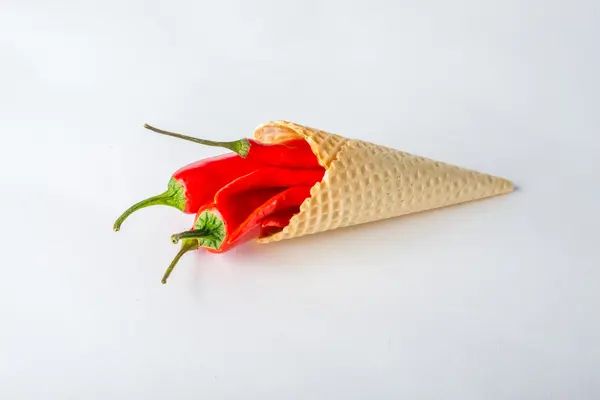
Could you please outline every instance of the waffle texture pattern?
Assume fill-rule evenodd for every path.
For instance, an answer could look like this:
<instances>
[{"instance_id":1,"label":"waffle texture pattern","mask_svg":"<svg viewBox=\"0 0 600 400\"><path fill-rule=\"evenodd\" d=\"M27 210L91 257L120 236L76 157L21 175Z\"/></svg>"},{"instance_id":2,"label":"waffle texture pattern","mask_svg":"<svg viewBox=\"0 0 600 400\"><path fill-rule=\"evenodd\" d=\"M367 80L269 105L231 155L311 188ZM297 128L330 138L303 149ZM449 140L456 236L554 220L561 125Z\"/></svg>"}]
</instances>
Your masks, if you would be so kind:
<instances>
[{"instance_id":1,"label":"waffle texture pattern","mask_svg":"<svg viewBox=\"0 0 600 400\"><path fill-rule=\"evenodd\" d=\"M254 139L264 143L277 143L292 139L305 139L311 146L320 163L327 170L323 180L312 187L310 197L301 205L300 212L291 219L289 225L280 232L268 237L259 239L259 243L267 243L394 217L481 199L513 191L513 184L505 179L469 170L372 143L347 138L287 121L273 121L261 125L254 131Z\"/></svg>"}]
</instances>

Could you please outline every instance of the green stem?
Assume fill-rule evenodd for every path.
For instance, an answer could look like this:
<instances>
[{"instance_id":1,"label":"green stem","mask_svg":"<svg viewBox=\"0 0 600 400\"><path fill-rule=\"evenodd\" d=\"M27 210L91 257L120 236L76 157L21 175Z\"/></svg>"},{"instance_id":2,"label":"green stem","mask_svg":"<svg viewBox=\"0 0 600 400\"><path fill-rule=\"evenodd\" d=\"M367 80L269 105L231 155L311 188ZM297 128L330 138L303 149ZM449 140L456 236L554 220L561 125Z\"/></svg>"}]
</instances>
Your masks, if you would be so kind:
<instances>
[{"instance_id":1,"label":"green stem","mask_svg":"<svg viewBox=\"0 0 600 400\"><path fill-rule=\"evenodd\" d=\"M173 243L177 243L181 240L194 240L198 242L199 247L203 247L219 251L227 235L224 222L212 212L204 211L199 215L194 223L193 229L172 235L171 239Z\"/></svg>"},{"instance_id":2,"label":"green stem","mask_svg":"<svg viewBox=\"0 0 600 400\"><path fill-rule=\"evenodd\" d=\"M248 153L250 149L250 142L246 139L241 139L236 141L226 142L213 141L209 140L192 137L160 129L152 126L148 124L144 124L144 128L148 129L157 133L193 142L208 146L219 147L228 149L236 153L244 158L247 157Z\"/></svg>"},{"instance_id":3,"label":"green stem","mask_svg":"<svg viewBox=\"0 0 600 400\"><path fill-rule=\"evenodd\" d=\"M146 207L157 205L163 205L173 207L181 211L184 211L186 203L185 191L183 186L176 179L171 178L168 184L168 189L163 193L138 202L126 210L115 222L113 226L114 231L119 231L122 223L124 222L127 217L136 211Z\"/></svg>"},{"instance_id":4,"label":"green stem","mask_svg":"<svg viewBox=\"0 0 600 400\"><path fill-rule=\"evenodd\" d=\"M121 225L129 215L140 209L151 206L156 205L170 205L171 199L171 195L168 190L162 194L141 201L135 204L126 210L116 221L113 227L114 231L119 231Z\"/></svg>"},{"instance_id":5,"label":"green stem","mask_svg":"<svg viewBox=\"0 0 600 400\"><path fill-rule=\"evenodd\" d=\"M198 230L194 229L196 230L191 230L175 234L171 236L171 238L172 242L176 244L177 243L181 240L186 240L193 239L195 240L204 238L207 236L208 232L203 230Z\"/></svg>"},{"instance_id":6,"label":"green stem","mask_svg":"<svg viewBox=\"0 0 600 400\"><path fill-rule=\"evenodd\" d=\"M185 240L182 244L181 248L174 258L169 266L165 272L161 281L163 285L166 284L168 279L172 272L174 268L178 262L184 254L191 250L195 250L199 248L198 240Z\"/></svg>"}]
</instances>

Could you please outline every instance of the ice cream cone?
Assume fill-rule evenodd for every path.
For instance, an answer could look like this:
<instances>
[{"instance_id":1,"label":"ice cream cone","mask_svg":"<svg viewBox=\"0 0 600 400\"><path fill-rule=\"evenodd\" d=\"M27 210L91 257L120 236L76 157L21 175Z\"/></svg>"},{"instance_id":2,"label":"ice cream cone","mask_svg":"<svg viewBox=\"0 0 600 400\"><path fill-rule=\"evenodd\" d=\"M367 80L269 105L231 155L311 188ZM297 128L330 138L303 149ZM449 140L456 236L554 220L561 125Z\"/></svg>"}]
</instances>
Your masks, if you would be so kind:
<instances>
[{"instance_id":1,"label":"ice cream cone","mask_svg":"<svg viewBox=\"0 0 600 400\"><path fill-rule=\"evenodd\" d=\"M267 243L409 214L467 202L507 193L513 191L513 184L508 180L425 158L383 146L344 137L286 121L274 121L260 125L254 132L255 139L265 143L276 143L291 139L305 139L311 146L320 163L326 170L323 180L312 187L310 197L302 204L299 212L282 231L271 236L259 239L259 243Z\"/></svg>"}]
</instances>

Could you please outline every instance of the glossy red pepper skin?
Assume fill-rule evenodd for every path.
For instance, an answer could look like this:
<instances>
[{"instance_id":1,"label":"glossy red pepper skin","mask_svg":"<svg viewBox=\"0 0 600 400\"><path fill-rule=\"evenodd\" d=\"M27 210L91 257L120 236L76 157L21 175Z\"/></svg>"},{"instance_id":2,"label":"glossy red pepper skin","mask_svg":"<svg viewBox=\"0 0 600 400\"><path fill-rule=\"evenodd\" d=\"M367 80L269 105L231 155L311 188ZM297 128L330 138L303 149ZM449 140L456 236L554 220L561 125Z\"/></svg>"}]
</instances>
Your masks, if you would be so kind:
<instances>
[{"instance_id":1,"label":"glossy red pepper skin","mask_svg":"<svg viewBox=\"0 0 600 400\"><path fill-rule=\"evenodd\" d=\"M276 144L266 144L250 139L246 139L249 144L249 148L246 158L251 161L262 164L280 167L307 169L322 169L308 142L302 139L288 141Z\"/></svg>"},{"instance_id":2,"label":"glossy red pepper skin","mask_svg":"<svg viewBox=\"0 0 600 400\"><path fill-rule=\"evenodd\" d=\"M300 212L300 207L298 206L279 211L270 215L262 220L261 227L275 227L282 228L286 227L289 223L292 216Z\"/></svg>"},{"instance_id":3,"label":"glossy red pepper skin","mask_svg":"<svg viewBox=\"0 0 600 400\"><path fill-rule=\"evenodd\" d=\"M274 190L273 195L282 192L290 187L301 186L306 186L311 187L323 178L325 170L300 170L276 167L265 167L237 179L219 190L215 196L214 201L223 217L224 221L230 221L236 225L243 222L243 218L247 217L254 208L260 206L260 203L248 210L245 205L247 198L251 199L255 198L259 191ZM269 200L266 197L264 201Z\"/></svg>"},{"instance_id":4,"label":"glossy red pepper skin","mask_svg":"<svg viewBox=\"0 0 600 400\"><path fill-rule=\"evenodd\" d=\"M259 208L276 194L284 190L283 188L266 188L239 194L238 199L238 203L234 210L230 210L227 214L227 218L223 217L221 211L214 202L203 205L198 211L195 217L191 230L181 234L196 233L200 229L203 233L200 238L184 238L182 247L187 251L197 249L201 247L210 252L217 253L222 253L227 251L232 247L227 242L227 236L233 232L252 212ZM206 230L206 225L199 220L206 215L211 214L215 218L207 218L207 220L219 221L218 225ZM215 238L223 236L218 248L211 247L215 242L211 240L207 242L203 241L208 237ZM182 253L180 252L169 268L170 271ZM170 274L169 270L166 276Z\"/></svg>"},{"instance_id":5,"label":"glossy red pepper skin","mask_svg":"<svg viewBox=\"0 0 600 400\"><path fill-rule=\"evenodd\" d=\"M202 247L207 251L213 253L224 253L236 246L261 236L265 231L262 221L270 215L284 216L288 219L292 217L291 210L299 210L300 206L310 195L311 186L299 186L286 189L280 192L264 201L270 190L275 189L265 189L249 192L241 196L242 206L245 210L246 218L240 223L233 220L227 220L223 215L217 204L207 204L201 207L196 216L192 230L171 236L174 244L183 239L181 248L165 272L161 282L166 283L175 266L183 255L191 250L196 250ZM216 228L211 230L210 226Z\"/></svg>"},{"instance_id":6,"label":"glossy red pepper skin","mask_svg":"<svg viewBox=\"0 0 600 400\"><path fill-rule=\"evenodd\" d=\"M128 216L140 209L156 205L163 205L173 207L185 213L196 213L201 205L211 202L217 191L225 185L242 176L257 170L260 166L235 154L225 154L198 161L181 168L173 174L168 184L167 191L159 195L148 198L137 203L127 209L114 223L113 228L116 232Z\"/></svg>"},{"instance_id":7,"label":"glossy red pepper skin","mask_svg":"<svg viewBox=\"0 0 600 400\"><path fill-rule=\"evenodd\" d=\"M222 188L215 194L215 203L218 204L235 201L235 196L241 193L259 189L276 188L287 188L295 186L312 186L317 182L321 181L325 173L325 169L301 170L288 168L272 167L265 167L238 178Z\"/></svg>"},{"instance_id":8,"label":"glossy red pepper skin","mask_svg":"<svg viewBox=\"0 0 600 400\"><path fill-rule=\"evenodd\" d=\"M117 232L124 220L135 211L148 206L163 205L174 207L185 213L197 213L192 230L173 235L172 240L176 243L182 239L182 246L163 276L162 282L165 283L178 261L186 252L203 247L209 251L222 253L247 240L259 237L265 232L262 221L270 215L285 210L284 214L277 219L277 225L284 225L309 195L311 187L322 179L326 169L320 165L308 142L302 139L273 144L265 144L252 139L243 139L232 142L218 142L190 137L158 129L146 124L145 127L159 133L206 145L227 148L236 153L213 157L195 162L177 170L172 176L165 192L141 201L128 208L114 223L113 228Z\"/></svg>"},{"instance_id":9,"label":"glossy red pepper skin","mask_svg":"<svg viewBox=\"0 0 600 400\"><path fill-rule=\"evenodd\" d=\"M262 191L259 196L251 192L244 199L244 208L246 211L246 215L242 222L232 213L226 213L217 203L203 208L196 216L192 232L199 218L206 212L212 213L223 222L225 233L225 237L218 248L204 247L208 252L215 253L224 253L241 244L259 237L262 231L262 220L272 214L277 213L282 210L286 210L299 209L300 204L306 200L310 195L311 186L299 186L286 189L265 200L267 191ZM261 203L258 207L255 205Z\"/></svg>"},{"instance_id":10,"label":"glossy red pepper skin","mask_svg":"<svg viewBox=\"0 0 600 400\"><path fill-rule=\"evenodd\" d=\"M262 235L266 232L262 225L262 220L272 214L284 211L299 209L301 204L310 196L310 190L324 175L325 170L299 170L271 167L265 167L239 178L222 188L215 196L214 202L201 208L197 214L191 230L173 235L171 239L175 243L182 241L182 246L163 276L162 283L165 283L179 260L186 252L202 247L213 253L225 253L235 246ZM298 185L290 187L285 185L293 182Z\"/></svg>"},{"instance_id":11,"label":"glossy red pepper skin","mask_svg":"<svg viewBox=\"0 0 600 400\"><path fill-rule=\"evenodd\" d=\"M260 169L260 166L251 160L245 159L236 154L225 154L201 160L185 166L174 173L172 177L183 186L185 197L185 206L182 211L186 213L196 213L201 206L211 201L219 190L226 185L238 178Z\"/></svg>"},{"instance_id":12,"label":"glossy red pepper skin","mask_svg":"<svg viewBox=\"0 0 600 400\"><path fill-rule=\"evenodd\" d=\"M173 236L175 242L184 239L183 247L187 247L186 251L202 247L207 251L213 253L224 253L241 244L259 237L264 233L262 221L271 215L286 214L288 221L293 215L292 210L299 210L300 206L310 195L311 186L297 186L282 190L274 195L269 194L275 189L264 189L243 193L240 197L240 208L244 210L234 213L225 211L224 206L215 203L203 206L196 215L192 229ZM217 225L219 232L208 230L199 220L211 214L213 220L220 221ZM222 238L218 246L201 245L199 241L208 237L217 237ZM173 262L177 263L178 258Z\"/></svg>"},{"instance_id":13,"label":"glossy red pepper skin","mask_svg":"<svg viewBox=\"0 0 600 400\"><path fill-rule=\"evenodd\" d=\"M261 228L259 237L262 238L270 236L282 231L289 224L292 217L296 214L300 212L300 205L294 207L279 211L263 219L261 223Z\"/></svg>"},{"instance_id":14,"label":"glossy red pepper skin","mask_svg":"<svg viewBox=\"0 0 600 400\"><path fill-rule=\"evenodd\" d=\"M296 186L285 190L272 197L257 208L245 219L243 223L236 227L235 231L227 235L225 242L227 245L232 246L242 243L250 239L254 239L260 236L262 225L262 221L269 216L282 210L288 210L295 207L299 210L300 205L310 196L311 186Z\"/></svg>"}]
</instances>

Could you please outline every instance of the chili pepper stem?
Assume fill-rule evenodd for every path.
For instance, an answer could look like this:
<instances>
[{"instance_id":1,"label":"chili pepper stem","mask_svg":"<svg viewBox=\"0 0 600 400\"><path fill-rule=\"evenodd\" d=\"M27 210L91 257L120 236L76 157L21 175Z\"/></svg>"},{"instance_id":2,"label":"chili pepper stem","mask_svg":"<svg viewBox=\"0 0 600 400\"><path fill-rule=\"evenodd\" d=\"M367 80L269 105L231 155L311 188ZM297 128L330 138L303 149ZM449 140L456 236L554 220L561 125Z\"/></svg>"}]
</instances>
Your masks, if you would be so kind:
<instances>
[{"instance_id":1,"label":"chili pepper stem","mask_svg":"<svg viewBox=\"0 0 600 400\"><path fill-rule=\"evenodd\" d=\"M191 239L189 240L185 240L182 244L181 248L174 258L162 277L161 283L166 284L168 279L176 265L183 255L189 251L198 249L199 245L197 240Z\"/></svg>"},{"instance_id":2,"label":"chili pepper stem","mask_svg":"<svg viewBox=\"0 0 600 400\"><path fill-rule=\"evenodd\" d=\"M122 224L126 218L136 211L146 207L157 205L163 205L173 207L182 211L185 209L185 195L183 186L176 180L172 178L169 182L167 190L162 194L145 199L135 204L126 210L115 222L113 226L114 232L119 231Z\"/></svg>"},{"instance_id":3,"label":"chili pepper stem","mask_svg":"<svg viewBox=\"0 0 600 400\"><path fill-rule=\"evenodd\" d=\"M160 129L152 126L148 124L144 124L144 128L148 129L157 133L193 142L208 146L219 147L228 149L236 153L242 157L246 158L250 149L250 142L246 139L241 139L236 141L226 142L213 141L204 139L197 138L176 133Z\"/></svg>"},{"instance_id":4,"label":"chili pepper stem","mask_svg":"<svg viewBox=\"0 0 600 400\"><path fill-rule=\"evenodd\" d=\"M173 234L171 237L171 241L175 244L177 244L180 240L197 239L201 239L206 237L208 233L208 232L201 230L189 230L191 231L180 232L182 233Z\"/></svg>"},{"instance_id":5,"label":"chili pepper stem","mask_svg":"<svg viewBox=\"0 0 600 400\"><path fill-rule=\"evenodd\" d=\"M166 204L169 198L169 194L168 191L160 195L148 198L137 203L132 206L125 211L115 222L113 227L114 231L119 231L121 225L127 217L137 210L150 206L157 205L161 205Z\"/></svg>"}]
</instances>

